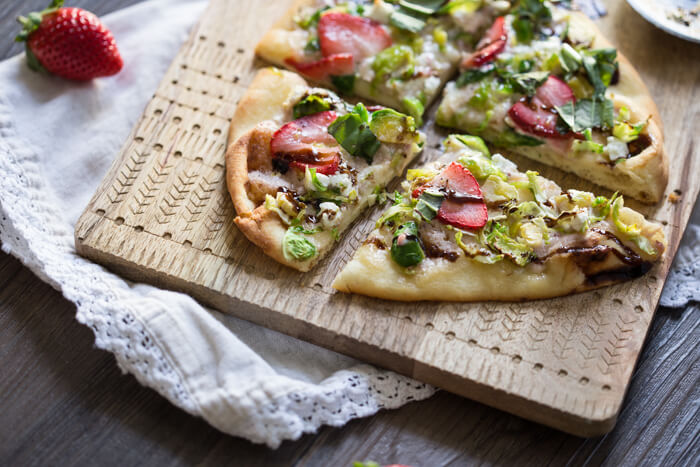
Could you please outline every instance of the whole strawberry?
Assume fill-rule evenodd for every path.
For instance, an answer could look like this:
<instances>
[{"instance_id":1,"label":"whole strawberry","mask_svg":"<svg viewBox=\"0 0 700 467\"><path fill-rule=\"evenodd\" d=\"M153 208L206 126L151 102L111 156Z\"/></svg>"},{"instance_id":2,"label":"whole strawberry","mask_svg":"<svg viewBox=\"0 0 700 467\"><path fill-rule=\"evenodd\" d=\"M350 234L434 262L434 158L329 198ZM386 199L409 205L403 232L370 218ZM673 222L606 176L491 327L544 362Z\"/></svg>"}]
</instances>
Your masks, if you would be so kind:
<instances>
[{"instance_id":1,"label":"whole strawberry","mask_svg":"<svg viewBox=\"0 0 700 467\"><path fill-rule=\"evenodd\" d=\"M46 71L65 78L75 80L89 80L94 78L114 75L121 70L123 63L112 34L94 14L79 8L63 8L64 0L54 0L44 11L31 13L26 17L17 18L23 29L15 39L18 42L26 42L27 62L30 68L36 71Z\"/></svg>"}]
</instances>

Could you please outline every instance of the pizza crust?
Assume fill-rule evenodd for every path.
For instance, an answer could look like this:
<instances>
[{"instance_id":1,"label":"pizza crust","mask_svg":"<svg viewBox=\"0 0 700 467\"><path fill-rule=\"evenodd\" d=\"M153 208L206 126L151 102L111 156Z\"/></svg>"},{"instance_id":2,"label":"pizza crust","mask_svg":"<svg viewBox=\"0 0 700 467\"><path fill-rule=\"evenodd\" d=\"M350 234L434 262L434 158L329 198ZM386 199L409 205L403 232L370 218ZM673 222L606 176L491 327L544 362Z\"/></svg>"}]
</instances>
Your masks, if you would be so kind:
<instances>
[{"instance_id":1,"label":"pizza crust","mask_svg":"<svg viewBox=\"0 0 700 467\"><path fill-rule=\"evenodd\" d=\"M612 252L594 262L578 264L575 257L570 253L553 255L542 263L531 263L523 267L518 266L507 259L493 264L485 264L460 256L454 263L442 258L428 258L422 262L414 273L409 273L393 261L389 249L378 248L375 243L366 243L359 248L352 259L336 277L332 287L342 292L355 293L378 298L401 301L518 301L559 297L606 286L626 280L624 271L627 266ZM666 247L666 240L660 225L645 220L642 215L628 208L623 208L620 213L622 221L630 223L636 222L658 252L654 257L637 251L645 262L651 263L659 259ZM625 242L629 248L634 246L630 243Z\"/></svg>"},{"instance_id":2,"label":"pizza crust","mask_svg":"<svg viewBox=\"0 0 700 467\"><path fill-rule=\"evenodd\" d=\"M287 259L282 251L283 239L287 229L277 214L266 209L260 200L252 199L248 191L249 169L261 164L260 160L270 161L269 146L273 131L281 125L290 114L291 108L289 103L294 96L307 87L307 83L296 74L267 67L258 73L238 105L230 126L226 156L226 179L229 192L237 214L234 222L246 237L258 246L269 256L281 263L302 271L308 271L322 254L333 243L329 235L318 234L311 239L319 253L315 258L302 262Z\"/></svg>"}]
</instances>

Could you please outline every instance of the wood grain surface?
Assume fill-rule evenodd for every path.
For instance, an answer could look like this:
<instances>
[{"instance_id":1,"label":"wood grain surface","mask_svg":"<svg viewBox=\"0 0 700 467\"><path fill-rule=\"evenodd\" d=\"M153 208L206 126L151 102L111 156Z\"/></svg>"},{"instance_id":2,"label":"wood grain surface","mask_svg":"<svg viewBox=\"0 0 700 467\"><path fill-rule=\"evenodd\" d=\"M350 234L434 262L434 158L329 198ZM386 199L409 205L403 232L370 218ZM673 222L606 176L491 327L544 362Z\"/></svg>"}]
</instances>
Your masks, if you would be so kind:
<instances>
[{"instance_id":1,"label":"wood grain surface","mask_svg":"<svg viewBox=\"0 0 700 467\"><path fill-rule=\"evenodd\" d=\"M494 464L697 465L700 460L698 400L700 385L698 307L694 305L682 311L660 310L653 321L646 346L634 371L626 402L614 431L602 438L584 440L541 426L447 393L441 393L431 399L350 423L342 428L325 428L296 442L286 442L275 452L221 434L201 421L174 408L152 391L139 386L132 377L120 375L110 354L92 348L93 335L73 319L75 307L14 260L0 252L0 465L221 465L349 465L351 460L374 459L383 462L406 462L417 466ZM695 47L655 30L624 6L625 26L639 31L655 43L662 44L679 56ZM102 14L136 1L82 1L71 2ZM1 37L8 37L13 29L11 14L0 20ZM44 1L30 0L22 8L41 7ZM13 2L0 2L7 12L18 6ZM3 49L3 58L15 49Z\"/></svg>"},{"instance_id":2,"label":"wood grain surface","mask_svg":"<svg viewBox=\"0 0 700 467\"><path fill-rule=\"evenodd\" d=\"M225 184L224 157L227 129L236 104L259 67L252 54L255 43L291 1L266 2L213 0L181 49L122 150L76 227L76 243L79 253L130 278L189 293L213 307L288 334L410 376L467 397L577 435L594 437L613 428L631 375L659 299L670 264L700 188L690 175L700 173L700 158L695 145L700 107L679 105L699 99L700 53L663 54L659 45L630 49L632 62L648 80L658 104L671 116L666 122L667 149L671 157L668 193L681 192L680 202L665 200L655 207L636 207L664 224L670 247L663 261L641 279L592 292L558 299L515 303L398 303L336 293L329 284L372 229L380 208L361 218L341 240L336 249L305 275L277 263L253 248L232 222L234 212ZM619 46L644 40L637 32L626 33L623 4L612 2L610 14L600 27ZM604 191L569 174L515 157L521 169L533 169L569 188ZM429 137L421 161L439 157L439 142L447 135L428 118L424 130ZM678 69L690 59L696 65L658 81L653 79L656 68ZM693 122L689 131L678 121Z\"/></svg>"}]
</instances>

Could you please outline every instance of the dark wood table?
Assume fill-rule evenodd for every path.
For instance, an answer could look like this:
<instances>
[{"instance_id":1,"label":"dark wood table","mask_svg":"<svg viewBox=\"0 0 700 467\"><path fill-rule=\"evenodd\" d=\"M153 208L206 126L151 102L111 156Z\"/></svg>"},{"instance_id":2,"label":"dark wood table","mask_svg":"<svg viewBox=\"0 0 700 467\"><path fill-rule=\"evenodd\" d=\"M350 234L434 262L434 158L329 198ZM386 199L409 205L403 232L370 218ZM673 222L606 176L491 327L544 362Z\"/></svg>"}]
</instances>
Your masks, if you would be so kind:
<instances>
[{"instance_id":1,"label":"dark wood table","mask_svg":"<svg viewBox=\"0 0 700 467\"><path fill-rule=\"evenodd\" d=\"M570 436L442 391L431 399L349 423L341 428L324 427L316 434L286 442L276 451L222 434L203 421L178 410L152 390L141 387L131 375L122 375L110 353L94 348L92 331L74 321L75 307L10 256L0 253L0 465L149 465L176 464L289 465L350 466L353 460L374 460L384 463L400 462L420 466L490 464L520 464L697 465L700 461L700 330L696 304L681 310L661 309L657 312L615 430L606 436L588 440ZM0 59L21 52L21 46L10 42L16 30L13 20L20 12L43 7L49 0L30 0L23 2L5 0L0 2L4 14L0 22ZM102 15L140 0L74 0L70 5L83 6Z\"/></svg>"}]
</instances>

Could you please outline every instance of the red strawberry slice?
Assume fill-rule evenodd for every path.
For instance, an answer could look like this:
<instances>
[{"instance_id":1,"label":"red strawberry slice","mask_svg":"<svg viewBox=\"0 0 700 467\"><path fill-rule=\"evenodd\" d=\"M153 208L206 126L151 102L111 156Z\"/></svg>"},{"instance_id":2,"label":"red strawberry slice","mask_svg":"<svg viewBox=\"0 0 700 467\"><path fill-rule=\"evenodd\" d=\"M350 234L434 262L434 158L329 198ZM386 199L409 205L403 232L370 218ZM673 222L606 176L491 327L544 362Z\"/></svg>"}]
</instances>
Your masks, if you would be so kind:
<instances>
[{"instance_id":1,"label":"red strawberry slice","mask_svg":"<svg viewBox=\"0 0 700 467\"><path fill-rule=\"evenodd\" d=\"M343 53L329 56L313 62L299 62L291 58L284 60L287 64L293 67L302 74L314 80L320 81L326 79L330 76L342 76L354 73L354 62L352 54Z\"/></svg>"},{"instance_id":2,"label":"red strawberry slice","mask_svg":"<svg viewBox=\"0 0 700 467\"><path fill-rule=\"evenodd\" d=\"M563 105L571 101L575 101L575 96L568 84L556 76L550 75L546 81L538 88L534 97L540 101L545 106L550 108Z\"/></svg>"},{"instance_id":3,"label":"red strawberry slice","mask_svg":"<svg viewBox=\"0 0 700 467\"><path fill-rule=\"evenodd\" d=\"M509 116L521 131L546 138L567 139L574 135L570 133L562 134L556 128L558 116L553 107L563 105L569 102L575 101L575 97L570 87L562 80L554 76L550 76L538 89L530 104L524 101L517 102L509 111Z\"/></svg>"},{"instance_id":4,"label":"red strawberry slice","mask_svg":"<svg viewBox=\"0 0 700 467\"><path fill-rule=\"evenodd\" d=\"M459 228L472 229L483 227L488 219L488 211L483 199L483 195L477 181L473 176L470 171L457 162L452 162L446 169L429 183L414 190L412 197L418 197L428 187L438 188L446 193L446 197L443 201L437 214L437 218L442 222Z\"/></svg>"},{"instance_id":5,"label":"red strawberry slice","mask_svg":"<svg viewBox=\"0 0 700 467\"><path fill-rule=\"evenodd\" d=\"M326 57L338 54L351 54L358 63L367 57L373 56L392 45L392 39L385 27L379 23L368 18L356 16L345 13L329 13L321 16L318 26L319 41L322 54Z\"/></svg>"},{"instance_id":6,"label":"red strawberry slice","mask_svg":"<svg viewBox=\"0 0 700 467\"><path fill-rule=\"evenodd\" d=\"M337 114L331 110L299 118L286 124L276 131L271 140L270 147L273 158L279 159L289 162L290 166L303 172L306 167L315 168L318 173L328 175L337 172L340 160L340 152L338 144L334 137L328 133L328 126L337 118Z\"/></svg>"},{"instance_id":7,"label":"red strawberry slice","mask_svg":"<svg viewBox=\"0 0 700 467\"><path fill-rule=\"evenodd\" d=\"M477 50L463 61L461 66L464 68L479 67L494 60L505 48L507 41L507 33L505 25L505 17L498 17L482 39L477 45Z\"/></svg>"}]
</instances>

